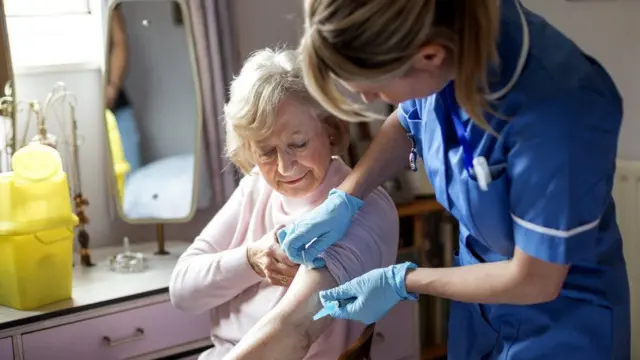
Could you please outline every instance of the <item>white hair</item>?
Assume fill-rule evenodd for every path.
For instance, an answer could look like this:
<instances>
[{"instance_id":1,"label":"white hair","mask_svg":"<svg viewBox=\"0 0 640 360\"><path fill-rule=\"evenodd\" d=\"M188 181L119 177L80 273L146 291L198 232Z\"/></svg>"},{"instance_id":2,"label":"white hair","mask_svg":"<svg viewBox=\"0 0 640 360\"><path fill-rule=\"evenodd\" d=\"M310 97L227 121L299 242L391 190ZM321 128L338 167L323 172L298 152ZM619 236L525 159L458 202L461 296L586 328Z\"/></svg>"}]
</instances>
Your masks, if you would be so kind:
<instances>
[{"instance_id":1,"label":"white hair","mask_svg":"<svg viewBox=\"0 0 640 360\"><path fill-rule=\"evenodd\" d=\"M224 109L224 113L226 132L226 155L243 173L248 174L255 165L250 143L267 137L274 128L278 106L285 99L290 97L309 107L318 120L336 119L317 102L310 94L305 86L298 60L298 53L294 50L266 48L252 53L245 62L238 76L232 81L230 89L230 98ZM339 134L343 139L345 134Z\"/></svg>"}]
</instances>

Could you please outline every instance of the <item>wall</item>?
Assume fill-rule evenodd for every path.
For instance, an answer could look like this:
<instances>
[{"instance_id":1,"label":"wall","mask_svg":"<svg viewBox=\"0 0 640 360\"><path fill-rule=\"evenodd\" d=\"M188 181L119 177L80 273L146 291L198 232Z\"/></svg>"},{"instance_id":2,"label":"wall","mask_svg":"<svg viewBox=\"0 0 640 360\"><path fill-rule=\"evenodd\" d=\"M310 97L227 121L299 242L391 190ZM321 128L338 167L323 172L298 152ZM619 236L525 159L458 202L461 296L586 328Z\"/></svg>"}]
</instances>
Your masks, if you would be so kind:
<instances>
[{"instance_id":1,"label":"wall","mask_svg":"<svg viewBox=\"0 0 640 360\"><path fill-rule=\"evenodd\" d=\"M14 4L21 3L18 7L23 11L32 10L32 16L7 16L7 24L14 67L36 67L56 65L83 64L90 62L102 63L102 41L97 41L102 35L102 25L101 20L106 0L82 0L56 1L54 6L42 6L43 0L13 0ZM87 3L90 7L90 12L78 12L79 7L86 7Z\"/></svg>"},{"instance_id":2,"label":"wall","mask_svg":"<svg viewBox=\"0 0 640 360\"><path fill-rule=\"evenodd\" d=\"M194 74L195 62L191 56L185 26L174 24L171 1L148 2L129 2L121 5L128 34L129 61L124 88L132 103L140 127L143 162L147 163L167 156L194 152L194 145L198 112ZM149 20L149 27L142 26L143 20Z\"/></svg>"},{"instance_id":3,"label":"wall","mask_svg":"<svg viewBox=\"0 0 640 360\"><path fill-rule=\"evenodd\" d=\"M552 23L571 38L586 51L599 60L611 74L624 98L625 104L625 118L620 138L619 149L619 157L629 160L640 160L640 143L636 140L640 132L640 70L638 66L640 62L640 43L637 39L640 33L640 25L637 21L637 14L640 14L640 2L631 0L569 2L565 0L524 0L523 3L533 10L542 14Z\"/></svg>"},{"instance_id":4,"label":"wall","mask_svg":"<svg viewBox=\"0 0 640 360\"><path fill-rule=\"evenodd\" d=\"M251 52L267 46L286 45L293 48L297 47L303 28L303 5L303 1L279 0L260 1L250 0L236 0L230 1L237 39L237 46L241 59L246 58Z\"/></svg>"}]
</instances>

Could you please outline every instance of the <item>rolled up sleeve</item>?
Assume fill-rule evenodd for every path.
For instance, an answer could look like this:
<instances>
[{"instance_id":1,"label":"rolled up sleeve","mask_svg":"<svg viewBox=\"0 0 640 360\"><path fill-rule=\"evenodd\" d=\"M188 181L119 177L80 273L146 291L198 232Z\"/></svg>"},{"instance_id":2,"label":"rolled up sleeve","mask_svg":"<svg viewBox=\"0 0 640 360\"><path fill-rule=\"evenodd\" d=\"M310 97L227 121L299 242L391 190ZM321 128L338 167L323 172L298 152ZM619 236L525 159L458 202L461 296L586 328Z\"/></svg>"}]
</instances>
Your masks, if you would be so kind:
<instances>
[{"instance_id":1,"label":"rolled up sleeve","mask_svg":"<svg viewBox=\"0 0 640 360\"><path fill-rule=\"evenodd\" d=\"M345 236L339 241L328 248L320 256L324 259L328 270L339 284L343 284L371 270L392 265L395 261L397 255L399 231L399 222L396 208L392 200L383 189L378 188L365 199L365 205L355 216Z\"/></svg>"}]
</instances>

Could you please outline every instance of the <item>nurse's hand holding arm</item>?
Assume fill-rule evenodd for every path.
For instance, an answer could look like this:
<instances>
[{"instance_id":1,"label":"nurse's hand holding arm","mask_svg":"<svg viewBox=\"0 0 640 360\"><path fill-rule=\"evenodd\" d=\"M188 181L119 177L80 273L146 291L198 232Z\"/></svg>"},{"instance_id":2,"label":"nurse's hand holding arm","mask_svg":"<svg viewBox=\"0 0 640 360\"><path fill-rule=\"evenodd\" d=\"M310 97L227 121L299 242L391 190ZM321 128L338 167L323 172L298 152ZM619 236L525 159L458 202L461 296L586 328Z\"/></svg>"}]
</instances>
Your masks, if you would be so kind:
<instances>
[{"instance_id":1,"label":"nurse's hand holding arm","mask_svg":"<svg viewBox=\"0 0 640 360\"><path fill-rule=\"evenodd\" d=\"M405 130L399 122L395 111L387 119L369 148L350 174L338 188L331 191L326 201L316 208L299 219L293 224L279 232L278 236L283 250L293 262L315 268L324 266L322 259L317 256L344 236L354 215L364 204L362 200L377 187L385 181L393 176L408 165L408 155L412 145Z\"/></svg>"}]
</instances>

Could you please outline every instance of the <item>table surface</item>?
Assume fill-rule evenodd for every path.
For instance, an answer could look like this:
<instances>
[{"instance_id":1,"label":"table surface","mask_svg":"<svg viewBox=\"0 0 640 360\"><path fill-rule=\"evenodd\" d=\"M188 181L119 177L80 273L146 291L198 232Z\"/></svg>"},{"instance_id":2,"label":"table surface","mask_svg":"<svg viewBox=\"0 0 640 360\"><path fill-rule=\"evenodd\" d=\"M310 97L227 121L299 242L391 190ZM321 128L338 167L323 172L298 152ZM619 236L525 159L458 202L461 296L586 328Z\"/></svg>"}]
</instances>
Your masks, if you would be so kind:
<instances>
[{"instance_id":1,"label":"table surface","mask_svg":"<svg viewBox=\"0 0 640 360\"><path fill-rule=\"evenodd\" d=\"M410 202L405 203L397 205L397 210L400 218L407 217L415 216L426 215L433 213L441 212L445 212L444 206L443 208L441 204L439 204L435 197L428 197L426 198L416 199Z\"/></svg>"},{"instance_id":2,"label":"table surface","mask_svg":"<svg viewBox=\"0 0 640 360\"><path fill-rule=\"evenodd\" d=\"M140 273L117 273L110 270L109 265L109 257L123 251L122 246L116 246L92 249L92 260L96 265L92 267L82 267L77 260L73 272L72 298L51 304L29 311L23 311L0 306L0 331L16 326L23 325L43 319L78 312L97 307L151 295L167 293L171 274L179 256L186 250L190 243L182 241L167 241L166 248L171 254L161 256L155 255L156 242L131 244L131 251L143 253L147 260L147 270Z\"/></svg>"}]
</instances>

